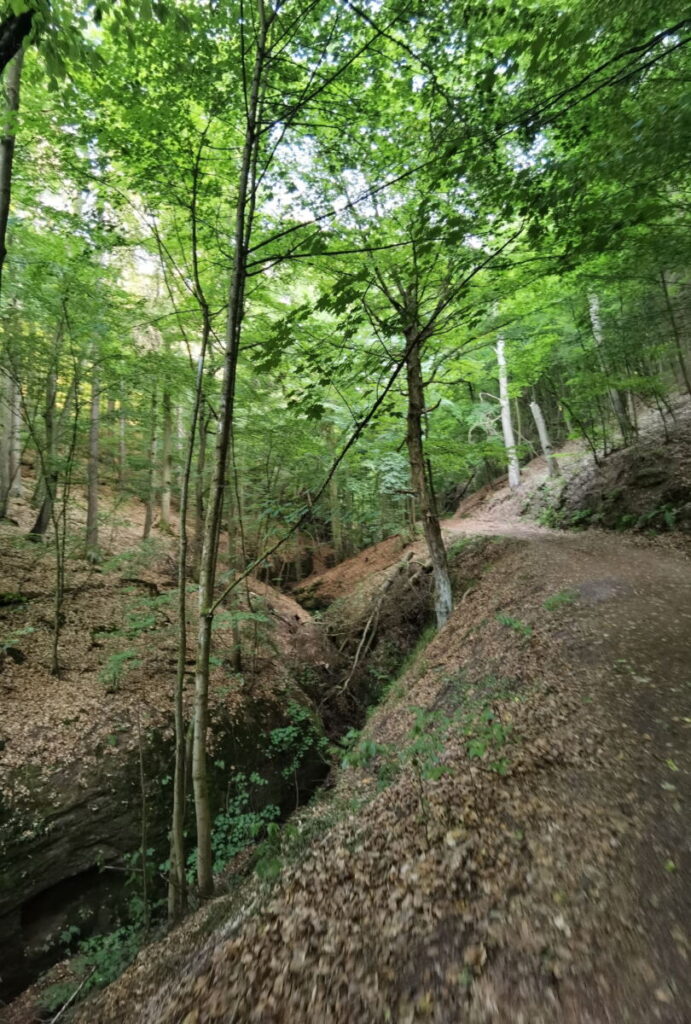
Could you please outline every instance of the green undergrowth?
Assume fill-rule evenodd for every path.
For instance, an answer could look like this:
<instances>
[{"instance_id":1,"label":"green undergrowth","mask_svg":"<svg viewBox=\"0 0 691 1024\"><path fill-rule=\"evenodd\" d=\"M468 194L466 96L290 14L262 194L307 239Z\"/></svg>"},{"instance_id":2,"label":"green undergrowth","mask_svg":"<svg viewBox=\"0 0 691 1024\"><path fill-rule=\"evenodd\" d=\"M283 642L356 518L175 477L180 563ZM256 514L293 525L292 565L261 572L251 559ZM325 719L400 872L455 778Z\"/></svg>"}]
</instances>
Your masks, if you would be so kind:
<instances>
[{"instance_id":1,"label":"green undergrowth","mask_svg":"<svg viewBox=\"0 0 691 1024\"><path fill-rule=\"evenodd\" d=\"M543 602L544 609L548 611L554 611L561 607L574 603L578 598L578 594L574 591L566 589L546 598Z\"/></svg>"},{"instance_id":2,"label":"green undergrowth","mask_svg":"<svg viewBox=\"0 0 691 1024\"><path fill-rule=\"evenodd\" d=\"M537 518L540 524L551 528L581 530L590 527L600 527L621 532L628 531L637 531L654 535L675 530L684 507L668 503L656 506L642 513L625 513L614 515L605 498L603 505L596 508L592 507L572 510L549 507L544 509Z\"/></svg>"},{"instance_id":3,"label":"green undergrowth","mask_svg":"<svg viewBox=\"0 0 691 1024\"><path fill-rule=\"evenodd\" d=\"M224 887L217 911L211 904L203 928L211 932L229 914L246 905L257 886L268 895L285 868L301 863L309 849L348 816L355 814L406 771L411 773L418 797L421 827L426 834L429 820L427 784L456 769L446 756L447 742L460 738L467 758L502 776L510 767L505 749L512 727L501 720L498 703L513 696L508 682L489 677L473 685L459 673L439 680L444 707L426 708L410 706L411 724L405 737L397 745L380 743L372 735L371 717L377 709L403 702L413 683L430 670L425 652L436 631L430 626L424 629L407 655L386 673L386 663L380 665L376 704L370 707L362 730L350 729L337 743L329 743L309 707L289 700L285 723L260 738L272 764L280 763L282 777L296 786L296 810L283 823L277 803L261 798L267 784L259 772L243 772L228 765L228 793L223 807L216 817L213 834L214 869ZM52 986L44 992L43 1007L48 1014L56 1012L83 982L78 999L114 980L126 969L142 946L163 934L164 926L151 927L157 909L149 907L144 914L140 903L130 908L129 921L106 935L87 938L66 936L75 969L70 980ZM374 785L352 787L345 773L333 787L318 789L302 807L297 785L298 769L305 759L316 755L337 770L364 770L375 779ZM460 546L459 560L467 562L469 548L477 559L486 561L487 539L470 538ZM145 870L160 878L166 875L168 864L152 861ZM131 883L136 891L142 876L140 865L131 863ZM187 863L189 881L194 882L194 854Z\"/></svg>"},{"instance_id":4,"label":"green undergrowth","mask_svg":"<svg viewBox=\"0 0 691 1024\"><path fill-rule=\"evenodd\" d=\"M161 862L153 847L147 850L144 866L139 852L124 859L127 899L116 928L103 934L84 936L76 925L66 929L61 936L65 954L73 960L69 979L46 987L41 998L41 1007L48 1014L54 1013L72 997L79 985L79 1001L95 990L105 987L122 974L143 946L165 933L165 882L170 865L168 860ZM283 813L277 803L265 798L271 782L258 771L245 771L216 759L214 769L226 776L226 791L223 805L215 817L212 834L213 869L218 878L242 851L255 849L249 864L259 864L281 835L281 843L293 842L296 836L311 837L326 826L279 825ZM294 790L296 808L300 803L299 774L304 765L316 759L331 763L333 750L310 707L294 699L287 699L284 723L258 736L259 750L279 774L288 791ZM186 873L193 901L196 872L195 850L188 857ZM190 812L188 841L193 840L192 827L193 816ZM170 775L159 778L161 787L170 784ZM221 884L233 886L232 879Z\"/></svg>"},{"instance_id":5,"label":"green undergrowth","mask_svg":"<svg viewBox=\"0 0 691 1024\"><path fill-rule=\"evenodd\" d=\"M127 906L117 927L106 933L92 936L82 936L77 925L68 926L60 935L67 955L73 950L70 975L66 978L45 988L40 998L41 1009L50 1015L58 1011L69 1001L75 1003L84 999L90 992L105 987L121 975L134 959L141 948L162 932L161 928L152 928L152 919L162 911L163 900L145 901L141 891L141 882L144 870L150 884L152 875L151 857L154 851L147 850L149 862L142 871L141 857L138 852L125 858L127 901ZM78 990L78 1001L74 996Z\"/></svg>"},{"instance_id":6,"label":"green undergrowth","mask_svg":"<svg viewBox=\"0 0 691 1024\"><path fill-rule=\"evenodd\" d=\"M443 759L446 741L454 735L462 737L468 759L482 759L487 767L501 775L506 773L509 763L499 754L510 736L511 726L503 723L496 706L499 701L517 699L508 682L490 676L476 684L471 684L461 674L441 679L446 695L444 708L426 709L411 704L408 709L414 720L405 741L393 745L377 743L370 735L353 734L347 737L349 748L343 760L343 765L375 771L380 789L385 787L407 767L411 767L425 779L437 779L449 770Z\"/></svg>"},{"instance_id":7,"label":"green undergrowth","mask_svg":"<svg viewBox=\"0 0 691 1024\"><path fill-rule=\"evenodd\" d=\"M532 627L518 619L506 613L498 613L495 618L500 624L510 629L519 635L525 637L531 637L533 632Z\"/></svg>"},{"instance_id":8,"label":"green undergrowth","mask_svg":"<svg viewBox=\"0 0 691 1024\"><path fill-rule=\"evenodd\" d=\"M266 839L258 846L255 869L260 878L271 882L279 877L284 868L302 859L309 846L345 817L358 811L407 771L412 775L419 803L421 824L426 831L430 819L426 784L456 770L446 754L448 741L460 737L467 758L501 777L509 771L510 763L505 748L512 736L512 725L502 720L498 704L521 699L509 681L490 675L475 684L460 673L440 679L445 706L429 709L412 705L408 708L413 721L404 738L396 744L379 743L371 734L371 726L360 730L351 729L341 740L341 768L365 772L375 780L375 785L366 790L342 785L325 794L318 794L307 812L281 826L272 824L267 831ZM418 664L417 671L426 671Z\"/></svg>"}]
</instances>

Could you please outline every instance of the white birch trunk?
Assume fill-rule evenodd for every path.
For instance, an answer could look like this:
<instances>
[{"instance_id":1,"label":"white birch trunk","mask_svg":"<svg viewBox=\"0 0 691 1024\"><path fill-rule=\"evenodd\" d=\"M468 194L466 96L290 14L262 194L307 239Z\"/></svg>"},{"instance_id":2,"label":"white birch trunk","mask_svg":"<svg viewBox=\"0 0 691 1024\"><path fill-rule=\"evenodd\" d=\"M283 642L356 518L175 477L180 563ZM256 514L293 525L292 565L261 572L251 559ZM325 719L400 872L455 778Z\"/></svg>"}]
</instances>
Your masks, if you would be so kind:
<instances>
[{"instance_id":1,"label":"white birch trunk","mask_svg":"<svg viewBox=\"0 0 691 1024\"><path fill-rule=\"evenodd\" d=\"M542 450L546 460L548 469L548 473L550 477L560 477L560 469L557 461L553 455L553 450L542 411L538 403L534 401L530 403L530 409L535 422Z\"/></svg>"},{"instance_id":2,"label":"white birch trunk","mask_svg":"<svg viewBox=\"0 0 691 1024\"><path fill-rule=\"evenodd\" d=\"M497 340L496 351L498 365L501 417L503 437L507 454L508 468L508 480L510 488L517 488L520 484L520 468L513 428L508 391L508 380L505 353L505 344L503 336L499 335Z\"/></svg>"}]
</instances>

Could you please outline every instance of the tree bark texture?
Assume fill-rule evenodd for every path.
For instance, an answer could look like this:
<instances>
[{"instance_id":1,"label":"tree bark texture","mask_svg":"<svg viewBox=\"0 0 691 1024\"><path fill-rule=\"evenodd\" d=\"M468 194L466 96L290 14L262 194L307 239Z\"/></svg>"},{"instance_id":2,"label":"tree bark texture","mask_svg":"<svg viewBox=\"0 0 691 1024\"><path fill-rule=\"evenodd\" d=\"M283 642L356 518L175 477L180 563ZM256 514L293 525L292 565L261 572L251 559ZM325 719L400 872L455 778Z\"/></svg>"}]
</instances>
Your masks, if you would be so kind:
<instances>
[{"instance_id":1,"label":"tree bark texture","mask_svg":"<svg viewBox=\"0 0 691 1024\"><path fill-rule=\"evenodd\" d=\"M15 147L17 114L19 109L20 84L23 61L23 50L18 51L7 71L5 86L5 120L2 139L0 141L0 287L2 279L2 274L7 253L6 240L11 200L12 171Z\"/></svg>"},{"instance_id":2,"label":"tree bark texture","mask_svg":"<svg viewBox=\"0 0 691 1024\"><path fill-rule=\"evenodd\" d=\"M43 496L40 508L35 522L30 533L32 537L40 537L44 535L51 520L58 478L57 467L57 455L55 409L57 394L57 373L54 366L49 374L44 411L45 449L45 455L43 461Z\"/></svg>"},{"instance_id":3,"label":"tree bark texture","mask_svg":"<svg viewBox=\"0 0 691 1024\"><path fill-rule=\"evenodd\" d=\"M162 397L163 423L161 465L160 524L162 530L170 531L171 490L172 480L172 451L173 417L171 398L169 392L165 391Z\"/></svg>"},{"instance_id":4,"label":"tree bark texture","mask_svg":"<svg viewBox=\"0 0 691 1024\"><path fill-rule=\"evenodd\" d=\"M95 561L99 556L98 512L99 458L100 403L99 376L96 366L92 370L91 385L91 396L89 430L89 445L87 475L87 511L86 534L86 558Z\"/></svg>"},{"instance_id":5,"label":"tree bark texture","mask_svg":"<svg viewBox=\"0 0 691 1024\"><path fill-rule=\"evenodd\" d=\"M258 19L253 69L247 99L244 139L238 178L233 256L229 284L222 389L211 491L205 522L199 581L199 609L195 679L195 704L193 750L193 784L197 839L197 882L200 895L204 898L213 894L211 829L207 768L208 695L218 546L227 478L228 453L232 431L238 355L244 311L244 293L247 268L249 235L252 223L254 203L253 177L259 145L260 96L267 55L266 47L268 26L263 0L257 0Z\"/></svg>"},{"instance_id":6,"label":"tree bark texture","mask_svg":"<svg viewBox=\"0 0 691 1024\"><path fill-rule=\"evenodd\" d=\"M426 472L422 434L422 420L424 413L424 389L420 358L420 339L416 339L417 329L412 328L406 337L407 352L406 363L408 406L406 440L409 458L412 484L416 497L425 537L433 569L435 614L438 628L442 627L448 619L453 607L452 590L447 558L439 521Z\"/></svg>"},{"instance_id":7,"label":"tree bark texture","mask_svg":"<svg viewBox=\"0 0 691 1024\"><path fill-rule=\"evenodd\" d=\"M179 919L185 911L187 903L187 882L185 870L185 853L184 832L187 789L186 780L186 746L184 704L184 685L187 657L187 603L186 599L188 539L187 518L195 441L203 400L204 365L210 332L209 312L205 307L203 316L201 353L198 361L192 417L180 484L180 496L178 546L178 626L179 630L177 670L174 693L175 757L173 795L173 809L170 839L170 867L168 893L168 917L171 922Z\"/></svg>"},{"instance_id":8,"label":"tree bark texture","mask_svg":"<svg viewBox=\"0 0 691 1024\"><path fill-rule=\"evenodd\" d=\"M599 298L595 293L591 293L588 298L590 320L593 337L595 341L601 368L606 378L610 375L606 357L604 339L600 309ZM608 391L610 403L619 427L624 443L628 443L633 433L632 427L626 407L625 396L615 387L608 384Z\"/></svg>"},{"instance_id":9,"label":"tree bark texture","mask_svg":"<svg viewBox=\"0 0 691 1024\"><path fill-rule=\"evenodd\" d=\"M154 389L151 400L151 414L149 445L149 458L147 475L145 518L143 532L143 539L148 539L152 528L155 496L155 465L157 442L157 394Z\"/></svg>"},{"instance_id":10,"label":"tree bark texture","mask_svg":"<svg viewBox=\"0 0 691 1024\"><path fill-rule=\"evenodd\" d=\"M537 402L533 401L530 404L530 408L537 430L542 450L546 460L548 469L548 476L555 478L561 475L559 466L557 461L554 457L551 443L542 410Z\"/></svg>"},{"instance_id":11,"label":"tree bark texture","mask_svg":"<svg viewBox=\"0 0 691 1024\"><path fill-rule=\"evenodd\" d=\"M10 442L11 432L12 406L12 381L10 375L5 370L0 370L0 518L6 517L12 482L11 473L11 446Z\"/></svg>"},{"instance_id":12,"label":"tree bark texture","mask_svg":"<svg viewBox=\"0 0 691 1024\"><path fill-rule=\"evenodd\" d=\"M503 336L499 335L497 340L496 351L498 367L502 432L507 455L508 469L508 480L510 488L517 488L520 484L520 469L513 427L508 390L508 377L505 353L505 342Z\"/></svg>"},{"instance_id":13,"label":"tree bark texture","mask_svg":"<svg viewBox=\"0 0 691 1024\"><path fill-rule=\"evenodd\" d=\"M10 496L20 498L22 494L21 459L21 396L15 380L13 380L11 394L10 439L10 467Z\"/></svg>"},{"instance_id":14,"label":"tree bark texture","mask_svg":"<svg viewBox=\"0 0 691 1024\"><path fill-rule=\"evenodd\" d=\"M681 333L670 294L668 284L668 280L663 270L660 275L663 293L675 343L675 347L677 358L687 393L691 396L691 380L690 380L682 344Z\"/></svg>"}]
</instances>

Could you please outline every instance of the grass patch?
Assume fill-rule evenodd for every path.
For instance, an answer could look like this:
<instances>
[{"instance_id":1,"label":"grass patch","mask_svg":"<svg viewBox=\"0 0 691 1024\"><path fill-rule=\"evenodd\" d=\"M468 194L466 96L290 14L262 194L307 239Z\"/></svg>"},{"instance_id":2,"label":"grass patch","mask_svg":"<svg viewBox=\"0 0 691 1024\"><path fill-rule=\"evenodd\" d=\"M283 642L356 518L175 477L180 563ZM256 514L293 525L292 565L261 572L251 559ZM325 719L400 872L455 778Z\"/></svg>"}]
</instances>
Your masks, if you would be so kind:
<instances>
[{"instance_id":1,"label":"grass patch","mask_svg":"<svg viewBox=\"0 0 691 1024\"><path fill-rule=\"evenodd\" d=\"M574 603L577 599L578 595L575 591L569 590L564 590L546 598L543 603L543 607L548 611L556 610L560 607Z\"/></svg>"},{"instance_id":2,"label":"grass patch","mask_svg":"<svg viewBox=\"0 0 691 1024\"><path fill-rule=\"evenodd\" d=\"M502 625L525 637L530 637L533 632L532 627L518 619L505 613L497 613L496 620Z\"/></svg>"}]
</instances>

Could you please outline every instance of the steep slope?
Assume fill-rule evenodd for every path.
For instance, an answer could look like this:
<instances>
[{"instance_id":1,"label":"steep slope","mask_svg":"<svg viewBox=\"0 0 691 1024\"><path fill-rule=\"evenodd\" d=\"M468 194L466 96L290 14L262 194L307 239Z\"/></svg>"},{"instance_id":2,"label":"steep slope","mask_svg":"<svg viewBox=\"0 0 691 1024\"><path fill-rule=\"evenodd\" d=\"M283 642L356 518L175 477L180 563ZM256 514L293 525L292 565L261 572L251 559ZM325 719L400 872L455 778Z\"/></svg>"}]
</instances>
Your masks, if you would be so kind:
<instances>
[{"instance_id":1,"label":"steep slope","mask_svg":"<svg viewBox=\"0 0 691 1024\"><path fill-rule=\"evenodd\" d=\"M146 950L122 979L76 1016L84 1022L322 1021L326 1022L447 1021L583 1024L660 1021L681 1024L691 1018L688 923L691 909L688 813L691 794L690 564L645 542L593 533L585 535L548 535L501 543L498 557L373 718L337 785L337 796L349 811L282 874L272 891L255 892L252 910L236 916L186 959L178 953L174 977L167 973L165 957Z\"/></svg>"},{"instance_id":2,"label":"steep slope","mask_svg":"<svg viewBox=\"0 0 691 1024\"><path fill-rule=\"evenodd\" d=\"M68 559L59 676L50 675L54 578L51 546L31 544L12 523L0 523L0 700L0 998L8 1000L65 952L64 934L72 930L84 937L115 928L126 900L122 863L141 844L143 828L159 862L165 860L170 812L173 753L172 691L176 674L178 631L174 537L163 536L142 546L135 503L120 506L108 537L111 558L96 568L75 554ZM251 577L235 608L241 612L242 671L233 663L237 634L226 608L219 616L210 697L212 763L209 770L214 814L225 803L230 783L230 764L248 775L258 771L266 781L261 798L286 810L294 808L296 786L309 793L325 774L323 758L311 750L294 778L284 778L276 752L268 753L270 730L291 726L290 707L305 706L311 715L338 656L321 627L294 599ZM191 717L194 656L194 597L191 593L184 706ZM26 523L28 512L15 502L17 521Z\"/></svg>"}]
</instances>

